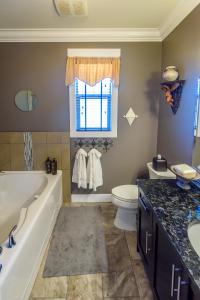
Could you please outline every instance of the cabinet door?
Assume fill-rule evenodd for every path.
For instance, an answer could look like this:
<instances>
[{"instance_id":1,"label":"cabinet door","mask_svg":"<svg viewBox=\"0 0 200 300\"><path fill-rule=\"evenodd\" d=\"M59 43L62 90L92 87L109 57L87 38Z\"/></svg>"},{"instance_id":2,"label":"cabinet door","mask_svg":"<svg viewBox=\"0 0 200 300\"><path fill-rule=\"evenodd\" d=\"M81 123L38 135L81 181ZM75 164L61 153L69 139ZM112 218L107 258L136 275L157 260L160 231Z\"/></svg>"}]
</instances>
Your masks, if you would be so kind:
<instances>
[{"instance_id":1,"label":"cabinet door","mask_svg":"<svg viewBox=\"0 0 200 300\"><path fill-rule=\"evenodd\" d=\"M147 203L144 197L140 194L139 196L138 207L138 247L142 256L145 266L147 272L149 276L150 281L152 281L153 273L153 246L152 225L152 215Z\"/></svg>"},{"instance_id":2,"label":"cabinet door","mask_svg":"<svg viewBox=\"0 0 200 300\"><path fill-rule=\"evenodd\" d=\"M178 256L174 248L170 243L166 234L160 226L156 224L156 239L155 246L156 254L155 261L155 279L154 286L158 299L163 300L172 300L170 299L179 300L184 300L188 299L188 284L189 280L185 272Z\"/></svg>"}]
</instances>

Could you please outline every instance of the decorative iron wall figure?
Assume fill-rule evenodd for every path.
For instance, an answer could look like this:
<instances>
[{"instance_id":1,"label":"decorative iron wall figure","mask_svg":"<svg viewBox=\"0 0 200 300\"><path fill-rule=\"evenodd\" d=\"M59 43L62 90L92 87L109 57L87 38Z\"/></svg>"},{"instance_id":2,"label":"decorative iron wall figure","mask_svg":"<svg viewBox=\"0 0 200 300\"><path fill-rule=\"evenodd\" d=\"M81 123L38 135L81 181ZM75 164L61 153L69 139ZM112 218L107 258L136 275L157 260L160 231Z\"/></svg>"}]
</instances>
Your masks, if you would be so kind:
<instances>
[{"instance_id":1,"label":"decorative iron wall figure","mask_svg":"<svg viewBox=\"0 0 200 300\"><path fill-rule=\"evenodd\" d=\"M97 148L106 152L113 146L113 140L110 138L81 138L74 141L75 148L76 147L83 148L81 147L88 148Z\"/></svg>"}]
</instances>

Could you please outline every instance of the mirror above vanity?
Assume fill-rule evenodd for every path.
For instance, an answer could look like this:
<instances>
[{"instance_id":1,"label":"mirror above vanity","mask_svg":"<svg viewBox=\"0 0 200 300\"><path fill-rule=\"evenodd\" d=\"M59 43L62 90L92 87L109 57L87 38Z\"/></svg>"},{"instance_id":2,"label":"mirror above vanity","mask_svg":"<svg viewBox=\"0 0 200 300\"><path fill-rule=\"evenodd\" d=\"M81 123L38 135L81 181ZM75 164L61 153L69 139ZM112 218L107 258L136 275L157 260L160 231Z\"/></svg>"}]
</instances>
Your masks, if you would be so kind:
<instances>
[{"instance_id":1,"label":"mirror above vanity","mask_svg":"<svg viewBox=\"0 0 200 300\"><path fill-rule=\"evenodd\" d=\"M38 105L39 101L36 95L30 90L20 90L15 96L15 103L18 109L22 110L20 111L28 112L33 111Z\"/></svg>"}]
</instances>

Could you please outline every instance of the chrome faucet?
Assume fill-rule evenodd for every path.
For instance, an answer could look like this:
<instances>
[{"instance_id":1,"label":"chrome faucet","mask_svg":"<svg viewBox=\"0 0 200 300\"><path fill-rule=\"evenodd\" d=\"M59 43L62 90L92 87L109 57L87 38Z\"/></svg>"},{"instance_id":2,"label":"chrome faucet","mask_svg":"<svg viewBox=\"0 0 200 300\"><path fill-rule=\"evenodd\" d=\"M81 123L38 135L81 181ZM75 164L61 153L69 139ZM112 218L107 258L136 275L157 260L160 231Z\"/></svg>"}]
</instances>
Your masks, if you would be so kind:
<instances>
[{"instance_id":1,"label":"chrome faucet","mask_svg":"<svg viewBox=\"0 0 200 300\"><path fill-rule=\"evenodd\" d=\"M17 229L17 225L15 225L11 230L8 237L8 243L7 247L10 248L11 248L16 245L16 242L13 235L14 231Z\"/></svg>"}]
</instances>

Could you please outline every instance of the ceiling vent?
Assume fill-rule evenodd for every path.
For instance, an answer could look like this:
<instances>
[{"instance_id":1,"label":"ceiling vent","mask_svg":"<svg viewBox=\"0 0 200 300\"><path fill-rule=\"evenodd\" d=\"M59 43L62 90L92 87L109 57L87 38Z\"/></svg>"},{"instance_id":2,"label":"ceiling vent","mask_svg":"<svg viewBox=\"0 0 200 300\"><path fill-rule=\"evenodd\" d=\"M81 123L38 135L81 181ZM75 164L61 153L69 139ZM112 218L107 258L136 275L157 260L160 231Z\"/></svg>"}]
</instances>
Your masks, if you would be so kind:
<instances>
[{"instance_id":1,"label":"ceiling vent","mask_svg":"<svg viewBox=\"0 0 200 300\"><path fill-rule=\"evenodd\" d=\"M88 15L87 4L87 0L53 0L57 13L61 16L86 16Z\"/></svg>"}]
</instances>

